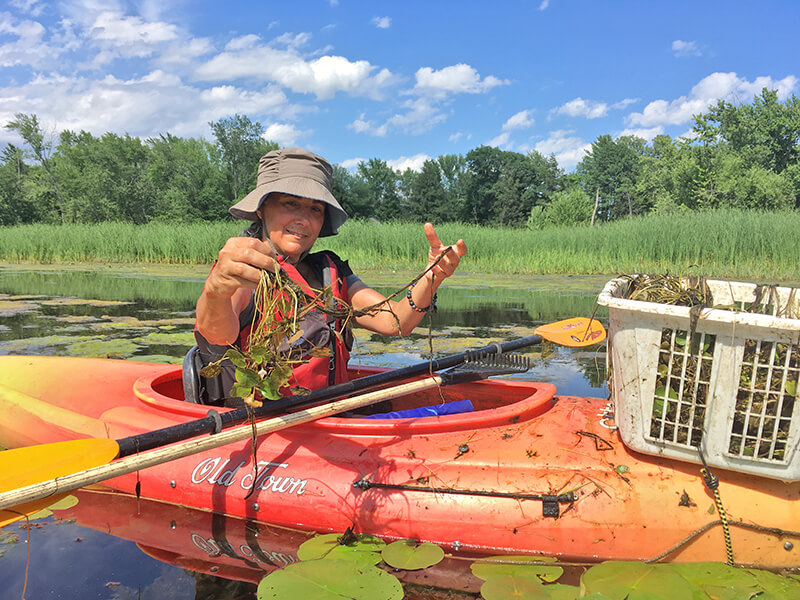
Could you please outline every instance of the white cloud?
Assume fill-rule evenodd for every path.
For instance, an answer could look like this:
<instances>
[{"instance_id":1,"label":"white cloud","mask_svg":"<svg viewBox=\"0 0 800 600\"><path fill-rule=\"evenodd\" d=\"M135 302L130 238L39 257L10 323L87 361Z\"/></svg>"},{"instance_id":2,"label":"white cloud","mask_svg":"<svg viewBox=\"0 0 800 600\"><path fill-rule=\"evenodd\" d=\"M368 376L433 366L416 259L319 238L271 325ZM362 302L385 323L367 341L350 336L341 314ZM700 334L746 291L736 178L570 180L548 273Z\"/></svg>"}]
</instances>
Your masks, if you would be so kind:
<instances>
[{"instance_id":1,"label":"white cloud","mask_svg":"<svg viewBox=\"0 0 800 600\"><path fill-rule=\"evenodd\" d=\"M409 100L403 103L406 112L396 114L387 121L387 125L394 129L398 129L406 133L419 134L427 132L430 128L437 124L446 120L447 116L441 112L438 106L425 98L418 98L413 100Z\"/></svg>"},{"instance_id":2,"label":"white cloud","mask_svg":"<svg viewBox=\"0 0 800 600\"><path fill-rule=\"evenodd\" d=\"M416 154L416 155L409 157L402 156L396 159L386 161L388 166L393 169L400 172L410 169L417 172L421 171L424 162L431 159L427 154Z\"/></svg>"},{"instance_id":3,"label":"white cloud","mask_svg":"<svg viewBox=\"0 0 800 600\"><path fill-rule=\"evenodd\" d=\"M701 56L702 54L695 41L674 40L672 43L672 50L675 56L679 58Z\"/></svg>"},{"instance_id":4,"label":"white cloud","mask_svg":"<svg viewBox=\"0 0 800 600\"><path fill-rule=\"evenodd\" d=\"M377 67L364 60L352 61L340 56L324 56L310 61L306 60L293 50L280 50L265 45L238 51L225 51L195 69L194 78L205 81L229 81L244 78L260 81L271 81L286 87L295 92L315 94L318 99L329 99L339 92L357 96L380 98L384 88L394 83L396 78L389 70L383 69L376 72Z\"/></svg>"},{"instance_id":5,"label":"white cloud","mask_svg":"<svg viewBox=\"0 0 800 600\"><path fill-rule=\"evenodd\" d=\"M704 78L694 86L689 94L670 101L660 99L650 102L642 112L631 113L627 118L628 123L633 126L648 127L685 124L691 121L693 115L702 113L710 106L721 100L736 102L750 102L763 88L776 89L781 100L786 99L797 87L799 79L790 75L778 81L766 76L758 77L752 82L740 77L735 73L726 73L716 72Z\"/></svg>"},{"instance_id":6,"label":"white cloud","mask_svg":"<svg viewBox=\"0 0 800 600\"><path fill-rule=\"evenodd\" d=\"M7 67L18 65L27 65L38 69L56 65L55 60L61 53L62 48L48 44L43 41L45 29L39 22L28 20L16 20L13 16L7 13L0 13L0 34L8 34L17 38L16 40L0 45L0 66Z\"/></svg>"},{"instance_id":7,"label":"white cloud","mask_svg":"<svg viewBox=\"0 0 800 600\"><path fill-rule=\"evenodd\" d=\"M225 46L225 51L236 51L253 48L260 42L260 36L253 34L247 34L249 35L240 36L229 41Z\"/></svg>"},{"instance_id":8,"label":"white cloud","mask_svg":"<svg viewBox=\"0 0 800 600\"><path fill-rule=\"evenodd\" d=\"M557 130L551 132L549 137L545 140L538 142L535 146L535 150L546 156L553 154L556 158L560 167L564 169L572 168L582 160L586 151L591 149L591 144L585 142L580 138L572 135L574 132L570 130Z\"/></svg>"},{"instance_id":9,"label":"white cloud","mask_svg":"<svg viewBox=\"0 0 800 600\"><path fill-rule=\"evenodd\" d=\"M592 119L607 116L609 106L603 102L598 102L590 100L584 100L580 96L555 109L555 113L575 117L583 117L588 119Z\"/></svg>"},{"instance_id":10,"label":"white cloud","mask_svg":"<svg viewBox=\"0 0 800 600\"><path fill-rule=\"evenodd\" d=\"M277 123L273 123L266 127L265 131L261 136L266 140L276 142L282 147L292 147L297 145L299 140L303 138L308 137L314 132L310 130L298 130L293 124Z\"/></svg>"},{"instance_id":11,"label":"white cloud","mask_svg":"<svg viewBox=\"0 0 800 600\"><path fill-rule=\"evenodd\" d=\"M338 164L348 170L352 171L356 169L361 162L365 162L368 160L364 158L350 158L352 159L347 159Z\"/></svg>"},{"instance_id":12,"label":"white cloud","mask_svg":"<svg viewBox=\"0 0 800 600\"><path fill-rule=\"evenodd\" d=\"M467 93L472 94L483 93L494 87L511 83L507 80L501 80L492 76L488 76L482 79L476 69L466 64L456 64L436 71L429 67L424 67L417 70L414 91L435 96L443 96L449 93Z\"/></svg>"},{"instance_id":13,"label":"white cloud","mask_svg":"<svg viewBox=\"0 0 800 600\"><path fill-rule=\"evenodd\" d=\"M37 17L41 14L45 7L43 0L10 0L9 4L13 7L23 13L29 14L34 17Z\"/></svg>"},{"instance_id":14,"label":"white cloud","mask_svg":"<svg viewBox=\"0 0 800 600\"><path fill-rule=\"evenodd\" d=\"M503 131L506 131L514 129L524 129L533 126L535 122L531 110L523 110L510 117L502 126Z\"/></svg>"},{"instance_id":15,"label":"white cloud","mask_svg":"<svg viewBox=\"0 0 800 600\"><path fill-rule=\"evenodd\" d=\"M489 141L485 145L498 148L501 147L508 147L510 138L510 134L507 130Z\"/></svg>"},{"instance_id":16,"label":"white cloud","mask_svg":"<svg viewBox=\"0 0 800 600\"><path fill-rule=\"evenodd\" d=\"M372 136L383 137L387 134L388 126L384 124L378 127L374 122L365 120L363 113L360 117L348 125L348 128L351 129L357 133L364 133Z\"/></svg>"},{"instance_id":17,"label":"white cloud","mask_svg":"<svg viewBox=\"0 0 800 600\"><path fill-rule=\"evenodd\" d=\"M120 12L106 11L99 14L88 33L93 40L104 42L116 47L125 47L131 55L148 55L151 51L148 47L164 42L173 40L178 37L176 26L165 22L146 22L139 17L123 16Z\"/></svg>"},{"instance_id":18,"label":"white cloud","mask_svg":"<svg viewBox=\"0 0 800 600\"><path fill-rule=\"evenodd\" d=\"M448 139L451 142L457 142L463 135L464 134L460 131L450 135Z\"/></svg>"},{"instance_id":19,"label":"white cloud","mask_svg":"<svg viewBox=\"0 0 800 600\"><path fill-rule=\"evenodd\" d=\"M383 29L388 29L391 25L391 17L374 17L371 21L372 24L378 28Z\"/></svg>"},{"instance_id":20,"label":"white cloud","mask_svg":"<svg viewBox=\"0 0 800 600\"><path fill-rule=\"evenodd\" d=\"M383 137L391 132L398 131L409 134L424 134L437 124L446 120L447 116L439 109L438 105L423 97L405 101L402 106L405 110L394 115L379 125L372 121L366 119L364 114L347 126L358 133L363 133L374 136Z\"/></svg>"},{"instance_id":21,"label":"white cloud","mask_svg":"<svg viewBox=\"0 0 800 600\"><path fill-rule=\"evenodd\" d=\"M539 9L541 11L542 11L546 10L549 6L549 0L543 0L540 2Z\"/></svg>"},{"instance_id":22,"label":"white cloud","mask_svg":"<svg viewBox=\"0 0 800 600\"><path fill-rule=\"evenodd\" d=\"M186 40L181 40L169 45L155 58L154 63L161 66L188 66L194 63L195 60L214 51L214 48L209 38L193 38Z\"/></svg>"},{"instance_id":23,"label":"white cloud","mask_svg":"<svg viewBox=\"0 0 800 600\"><path fill-rule=\"evenodd\" d=\"M7 123L16 112L35 113L45 122L53 122L58 130L84 130L100 135L109 131L147 137L167 132L180 136L209 136L208 122L236 113L252 115L273 115L282 119L291 119L301 110L290 103L281 90L275 86L268 86L261 90L250 91L230 86L219 86L203 90L185 84L175 75L156 70L142 77L124 80L109 75L101 79L76 78L60 76L38 76L25 85L0 87L0 123ZM0 134L5 135L8 130L2 129Z\"/></svg>"}]
</instances>

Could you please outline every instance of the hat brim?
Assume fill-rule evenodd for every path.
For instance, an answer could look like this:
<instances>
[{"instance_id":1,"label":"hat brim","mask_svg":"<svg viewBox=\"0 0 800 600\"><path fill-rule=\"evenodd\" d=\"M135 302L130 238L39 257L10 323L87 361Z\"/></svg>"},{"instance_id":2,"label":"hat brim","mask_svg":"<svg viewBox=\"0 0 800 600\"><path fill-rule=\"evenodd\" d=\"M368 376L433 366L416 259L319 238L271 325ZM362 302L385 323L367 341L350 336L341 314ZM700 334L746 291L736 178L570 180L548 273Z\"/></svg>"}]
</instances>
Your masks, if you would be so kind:
<instances>
[{"instance_id":1,"label":"hat brim","mask_svg":"<svg viewBox=\"0 0 800 600\"><path fill-rule=\"evenodd\" d=\"M254 221L258 220L257 212L268 194L278 192L320 201L327 205L326 215L319 237L323 237L337 234L339 228L348 218L347 214L332 194L326 187L312 179L301 177L285 177L257 187L249 193L241 200L229 209L230 214L236 218Z\"/></svg>"}]
</instances>

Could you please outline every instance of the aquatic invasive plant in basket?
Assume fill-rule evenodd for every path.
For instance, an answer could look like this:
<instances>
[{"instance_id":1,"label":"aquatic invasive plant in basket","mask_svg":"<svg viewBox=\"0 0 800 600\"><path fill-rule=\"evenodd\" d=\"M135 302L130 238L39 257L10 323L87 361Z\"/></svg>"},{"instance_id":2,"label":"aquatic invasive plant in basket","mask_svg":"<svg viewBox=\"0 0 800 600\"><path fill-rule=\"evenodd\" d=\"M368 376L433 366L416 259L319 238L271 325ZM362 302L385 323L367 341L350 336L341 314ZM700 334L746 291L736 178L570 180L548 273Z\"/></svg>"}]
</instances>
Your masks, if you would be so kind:
<instances>
[{"instance_id":1,"label":"aquatic invasive plant in basket","mask_svg":"<svg viewBox=\"0 0 800 600\"><path fill-rule=\"evenodd\" d=\"M728 451L733 455L780 460L784 459L791 421L795 406L800 368L800 354L798 347L789 344L748 339L745 344L730 441Z\"/></svg>"},{"instance_id":2,"label":"aquatic invasive plant in basket","mask_svg":"<svg viewBox=\"0 0 800 600\"><path fill-rule=\"evenodd\" d=\"M696 447L702 438L712 376L716 335L697 331L698 321L704 308L761 314L782 318L797 319L800 312L796 298L797 289L765 285L749 286L746 294L742 294L741 285L731 281L730 286L740 286L737 297L733 292L722 296L737 298L730 304L715 303L705 278L681 278L664 275L630 275L625 295L629 299L691 307L689 331L666 328L661 329L661 335L649 436L656 440ZM731 456L779 461L785 460L800 375L800 349L796 345L761 339L744 339L738 378L731 387L735 390L735 405L728 431L727 451ZM714 283L719 294L719 282Z\"/></svg>"}]
</instances>

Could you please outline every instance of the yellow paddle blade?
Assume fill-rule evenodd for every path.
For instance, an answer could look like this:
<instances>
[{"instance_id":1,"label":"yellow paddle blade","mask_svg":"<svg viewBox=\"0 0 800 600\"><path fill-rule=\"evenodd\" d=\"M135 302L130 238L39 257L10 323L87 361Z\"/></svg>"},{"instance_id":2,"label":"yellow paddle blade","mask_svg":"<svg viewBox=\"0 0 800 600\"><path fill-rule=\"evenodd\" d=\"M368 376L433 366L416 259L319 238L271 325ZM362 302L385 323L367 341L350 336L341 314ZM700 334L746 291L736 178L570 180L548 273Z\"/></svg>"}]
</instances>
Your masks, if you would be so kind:
<instances>
[{"instance_id":1,"label":"yellow paddle blade","mask_svg":"<svg viewBox=\"0 0 800 600\"><path fill-rule=\"evenodd\" d=\"M0 530L7 525L17 521L23 519L27 516L33 516L38 512L49 507L70 495L70 492L65 492L61 494L56 494L46 498L18 505L13 508L7 509L0 509Z\"/></svg>"},{"instance_id":2,"label":"yellow paddle blade","mask_svg":"<svg viewBox=\"0 0 800 600\"><path fill-rule=\"evenodd\" d=\"M573 347L586 347L603 341L606 337L606 330L598 320L584 317L576 317L540 326L533 331L543 338L556 344Z\"/></svg>"},{"instance_id":3,"label":"yellow paddle blade","mask_svg":"<svg viewBox=\"0 0 800 600\"><path fill-rule=\"evenodd\" d=\"M76 473L86 469L109 463L118 455L119 447L115 440L88 438L0 451L0 492L7 492L59 477ZM42 499L0 510L0 527L47 507L66 496L69 491Z\"/></svg>"}]
</instances>

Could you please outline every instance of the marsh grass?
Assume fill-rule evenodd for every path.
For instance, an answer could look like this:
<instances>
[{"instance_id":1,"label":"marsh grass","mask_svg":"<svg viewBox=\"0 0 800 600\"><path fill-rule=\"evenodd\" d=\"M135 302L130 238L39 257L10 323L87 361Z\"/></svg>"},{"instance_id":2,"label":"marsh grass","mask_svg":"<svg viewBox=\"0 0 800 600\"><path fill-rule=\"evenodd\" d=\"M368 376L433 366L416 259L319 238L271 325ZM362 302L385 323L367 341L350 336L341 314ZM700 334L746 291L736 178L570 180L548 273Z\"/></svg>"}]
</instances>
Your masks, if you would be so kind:
<instances>
[{"instance_id":1,"label":"marsh grass","mask_svg":"<svg viewBox=\"0 0 800 600\"><path fill-rule=\"evenodd\" d=\"M800 211L768 212L720 210L669 215L652 215L597 226L556 227L537 231L482 227L469 224L437 224L437 232L445 243L464 238L470 252L463 262L464 271L493 273L592 274L656 272L756 279L800 280L800 245L796 241L800 223ZM59 226L31 225L0 229L0 260L8 262L29 262L48 263L101 261L182 264L210 264L227 237L240 234L243 223L229 221L213 223L179 224L157 223L141 226L119 223ZM314 248L335 250L357 270L421 270L428 251L421 224L348 221L336 237L320 239Z\"/></svg>"}]
</instances>

